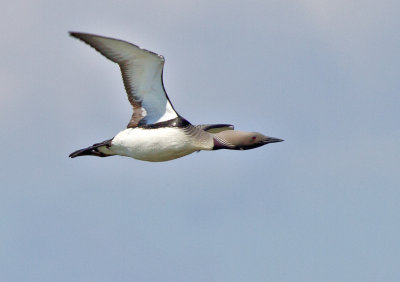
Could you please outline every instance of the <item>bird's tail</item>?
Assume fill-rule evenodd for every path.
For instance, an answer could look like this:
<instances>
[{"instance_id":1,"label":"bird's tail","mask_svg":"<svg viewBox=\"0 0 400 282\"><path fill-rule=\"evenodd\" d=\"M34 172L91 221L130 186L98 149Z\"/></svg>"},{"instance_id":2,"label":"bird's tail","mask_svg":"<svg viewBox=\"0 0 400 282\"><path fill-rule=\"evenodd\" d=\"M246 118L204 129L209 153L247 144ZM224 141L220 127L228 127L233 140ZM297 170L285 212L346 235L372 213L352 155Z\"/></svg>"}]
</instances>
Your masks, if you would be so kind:
<instances>
[{"instance_id":1,"label":"bird's tail","mask_svg":"<svg viewBox=\"0 0 400 282\"><path fill-rule=\"evenodd\" d=\"M104 146L107 148L108 148L112 145L111 144L112 139L111 139L98 143L95 144L86 148L81 149L74 152L69 155L70 158L74 158L80 156L91 155L89 156L107 157L113 155L111 154L106 154L98 150L99 148Z\"/></svg>"}]
</instances>

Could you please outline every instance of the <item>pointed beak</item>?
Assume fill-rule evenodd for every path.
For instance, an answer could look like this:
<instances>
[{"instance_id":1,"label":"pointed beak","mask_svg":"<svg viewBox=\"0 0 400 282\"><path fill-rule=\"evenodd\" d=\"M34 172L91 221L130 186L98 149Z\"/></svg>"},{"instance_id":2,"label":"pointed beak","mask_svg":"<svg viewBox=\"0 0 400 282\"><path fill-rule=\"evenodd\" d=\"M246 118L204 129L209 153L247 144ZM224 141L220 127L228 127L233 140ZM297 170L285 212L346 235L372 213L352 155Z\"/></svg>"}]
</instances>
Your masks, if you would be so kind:
<instances>
[{"instance_id":1,"label":"pointed beak","mask_svg":"<svg viewBox=\"0 0 400 282\"><path fill-rule=\"evenodd\" d=\"M271 137L268 137L265 141L266 144L271 143L281 142L285 140L283 140L278 138Z\"/></svg>"}]
</instances>

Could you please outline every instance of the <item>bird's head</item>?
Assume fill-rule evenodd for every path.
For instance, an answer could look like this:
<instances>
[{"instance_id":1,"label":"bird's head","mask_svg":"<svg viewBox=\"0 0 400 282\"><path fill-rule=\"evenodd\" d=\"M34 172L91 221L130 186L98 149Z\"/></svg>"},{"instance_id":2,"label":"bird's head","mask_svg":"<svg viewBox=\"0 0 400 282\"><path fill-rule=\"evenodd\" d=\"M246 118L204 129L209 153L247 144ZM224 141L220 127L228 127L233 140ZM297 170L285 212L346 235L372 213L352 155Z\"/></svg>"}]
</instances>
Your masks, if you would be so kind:
<instances>
[{"instance_id":1,"label":"bird's head","mask_svg":"<svg viewBox=\"0 0 400 282\"><path fill-rule=\"evenodd\" d=\"M220 149L224 149L243 150L251 149L265 145L271 143L281 142L285 140L273 137L269 137L257 132L249 132L234 130L225 130L214 135L214 150Z\"/></svg>"}]
</instances>

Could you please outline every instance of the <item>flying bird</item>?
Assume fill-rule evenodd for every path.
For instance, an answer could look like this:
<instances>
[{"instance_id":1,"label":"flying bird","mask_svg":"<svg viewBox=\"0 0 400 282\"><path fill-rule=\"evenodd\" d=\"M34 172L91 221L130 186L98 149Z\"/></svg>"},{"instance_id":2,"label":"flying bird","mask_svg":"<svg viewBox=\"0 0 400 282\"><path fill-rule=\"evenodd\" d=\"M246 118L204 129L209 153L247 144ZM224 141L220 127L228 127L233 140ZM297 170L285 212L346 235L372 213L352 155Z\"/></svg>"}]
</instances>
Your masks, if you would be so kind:
<instances>
[{"instance_id":1,"label":"flying bird","mask_svg":"<svg viewBox=\"0 0 400 282\"><path fill-rule=\"evenodd\" d=\"M177 113L165 91L163 83L163 75L164 57L135 45L121 40L86 33L70 32L71 36L81 40L95 49L108 59L118 64L122 73L122 78L129 101L133 108L133 113L126 129L122 130L113 138L76 151L70 154L71 158L88 155L92 156L105 157L116 155L125 156L144 161L159 162L176 159L200 150L217 150L221 149L240 150L246 150L256 148L271 143L284 141L277 138L269 137L257 132L248 132L235 130L231 124L215 124L193 125Z\"/></svg>"}]
</instances>

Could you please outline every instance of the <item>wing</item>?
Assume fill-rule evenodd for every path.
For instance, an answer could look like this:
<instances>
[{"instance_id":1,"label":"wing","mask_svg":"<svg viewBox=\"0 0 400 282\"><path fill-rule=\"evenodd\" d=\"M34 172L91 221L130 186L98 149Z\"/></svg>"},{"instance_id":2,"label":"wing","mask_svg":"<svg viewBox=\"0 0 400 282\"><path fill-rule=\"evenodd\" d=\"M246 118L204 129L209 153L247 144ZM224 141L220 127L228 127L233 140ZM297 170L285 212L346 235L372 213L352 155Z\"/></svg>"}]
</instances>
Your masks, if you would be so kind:
<instances>
[{"instance_id":1,"label":"wing","mask_svg":"<svg viewBox=\"0 0 400 282\"><path fill-rule=\"evenodd\" d=\"M196 127L202 130L206 131L210 133L218 133L227 130L233 130L234 128L234 126L233 125L225 124L205 124L203 125L196 125Z\"/></svg>"},{"instance_id":2,"label":"wing","mask_svg":"<svg viewBox=\"0 0 400 282\"><path fill-rule=\"evenodd\" d=\"M142 125L152 124L173 119L179 117L169 100L164 88L162 78L164 62L164 58L161 56L132 44L124 41L85 33L70 32L70 35L79 39L88 44L110 60L118 64L120 67L125 88L130 102L133 108L133 114L127 128L130 128Z\"/></svg>"}]
</instances>

